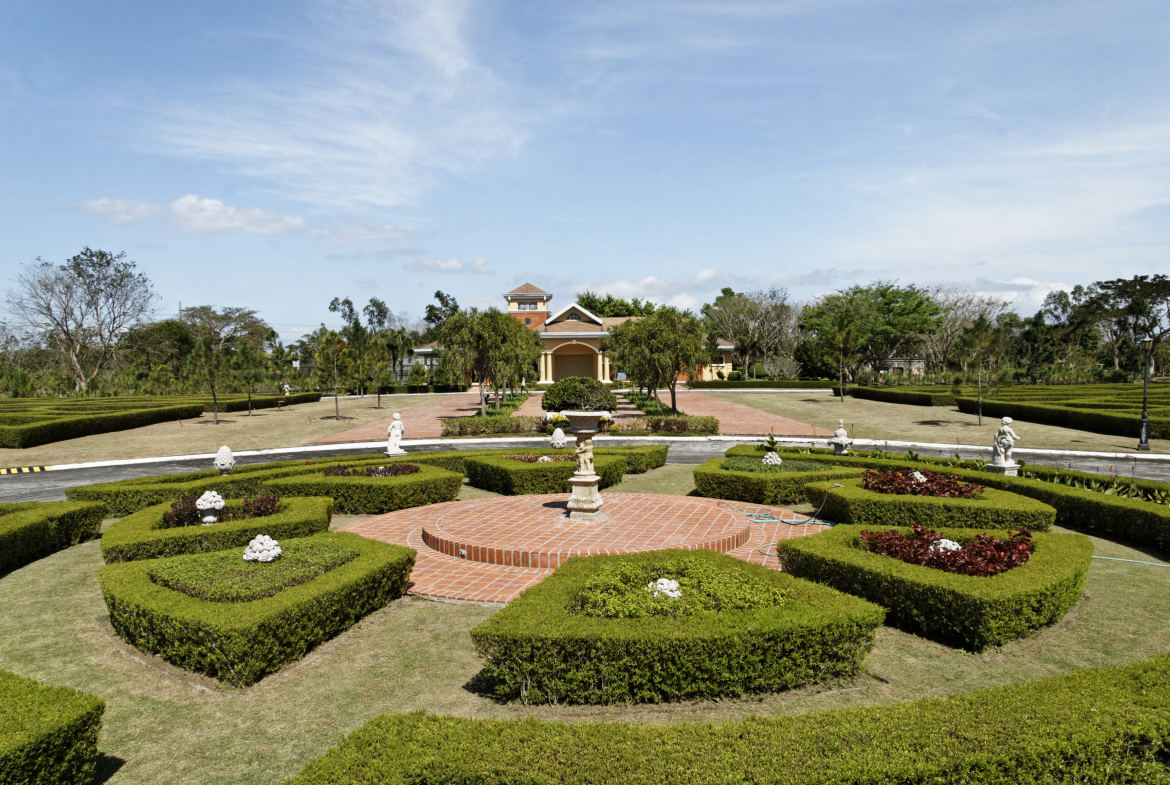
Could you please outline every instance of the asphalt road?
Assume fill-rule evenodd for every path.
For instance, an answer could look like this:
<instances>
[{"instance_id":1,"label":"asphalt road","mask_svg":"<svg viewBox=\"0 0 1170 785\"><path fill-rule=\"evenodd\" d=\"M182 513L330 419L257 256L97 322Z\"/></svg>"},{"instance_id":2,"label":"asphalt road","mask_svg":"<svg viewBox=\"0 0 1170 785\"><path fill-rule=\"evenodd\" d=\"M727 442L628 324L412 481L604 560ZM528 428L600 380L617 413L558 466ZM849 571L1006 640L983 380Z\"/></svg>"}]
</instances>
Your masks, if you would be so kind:
<instances>
[{"instance_id":1,"label":"asphalt road","mask_svg":"<svg viewBox=\"0 0 1170 785\"><path fill-rule=\"evenodd\" d=\"M210 459L200 458L133 465L59 470L41 473L0 476L0 502L63 501L67 487L147 476L197 471L211 468ZM1032 464L1058 466L1082 471L1138 477L1170 482L1170 461L1152 461L1088 458L1067 453L1056 456L1034 456L1018 450L1019 456ZM702 439L669 442L668 463L697 465L724 453L733 443L726 441L713 442ZM264 455L237 456L237 465L242 465L296 459L315 458L370 453L371 449L340 446L336 449L311 453L273 451ZM404 446L408 452L459 449L484 449L483 443L463 445L449 442L441 445ZM652 438L606 439L606 446L655 444ZM531 440L502 440L492 443L499 448L534 446ZM962 457L989 457L987 452L961 451ZM922 450L923 455L952 455L953 451ZM745 438L745 444L759 440Z\"/></svg>"}]
</instances>

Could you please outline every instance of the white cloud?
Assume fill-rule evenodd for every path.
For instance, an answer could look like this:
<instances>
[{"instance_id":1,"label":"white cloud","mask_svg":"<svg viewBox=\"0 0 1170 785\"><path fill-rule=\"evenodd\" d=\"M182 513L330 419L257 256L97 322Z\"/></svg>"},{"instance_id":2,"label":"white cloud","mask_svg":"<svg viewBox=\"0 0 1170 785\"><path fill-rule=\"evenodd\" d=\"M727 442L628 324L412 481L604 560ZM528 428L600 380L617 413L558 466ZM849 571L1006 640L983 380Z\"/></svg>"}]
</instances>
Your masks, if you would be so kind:
<instances>
[{"instance_id":1,"label":"white cloud","mask_svg":"<svg viewBox=\"0 0 1170 785\"><path fill-rule=\"evenodd\" d=\"M1012 304L1012 308L1023 316L1030 316L1039 310L1048 294L1054 291L1071 291L1074 287L1064 283L1033 280L1025 277L1018 277L1007 281L991 281L981 278L975 280L972 285L973 289L983 295L996 297L1007 301Z\"/></svg>"},{"instance_id":2,"label":"white cloud","mask_svg":"<svg viewBox=\"0 0 1170 785\"><path fill-rule=\"evenodd\" d=\"M454 259L446 260L435 259L425 256L420 256L412 262L404 265L405 270L419 272L490 274L491 271L481 257L466 265Z\"/></svg>"},{"instance_id":3,"label":"white cloud","mask_svg":"<svg viewBox=\"0 0 1170 785\"><path fill-rule=\"evenodd\" d=\"M392 4L376 0L325 3L313 10L312 36L282 39L290 49L280 76L269 79L240 79L199 95L188 95L157 118L143 144L153 150L227 164L238 172L259 178L284 195L333 208L358 205L396 205L410 202L443 175L468 171L483 161L513 154L525 140L527 122L512 89L476 56L469 43L469 4L461 0L412 0Z\"/></svg>"},{"instance_id":4,"label":"white cloud","mask_svg":"<svg viewBox=\"0 0 1170 785\"><path fill-rule=\"evenodd\" d=\"M253 207L238 207L226 205L222 200L186 195L164 206L137 200L102 198L79 203L76 207L82 212L100 215L111 223L126 226L154 219L181 233L202 235L235 233L269 235L296 234L342 243L361 242L382 242L400 238L411 233L409 227L354 224L335 229L314 225L298 215L282 214Z\"/></svg>"}]
</instances>

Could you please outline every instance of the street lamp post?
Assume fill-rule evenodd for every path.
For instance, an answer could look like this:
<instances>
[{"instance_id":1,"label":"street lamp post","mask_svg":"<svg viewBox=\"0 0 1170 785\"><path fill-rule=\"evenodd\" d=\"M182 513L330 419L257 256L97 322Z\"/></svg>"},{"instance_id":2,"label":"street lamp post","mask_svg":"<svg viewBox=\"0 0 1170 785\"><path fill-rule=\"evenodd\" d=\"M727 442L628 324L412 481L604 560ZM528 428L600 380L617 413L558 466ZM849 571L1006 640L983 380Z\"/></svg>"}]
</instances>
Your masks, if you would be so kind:
<instances>
[{"instance_id":1,"label":"street lamp post","mask_svg":"<svg viewBox=\"0 0 1170 785\"><path fill-rule=\"evenodd\" d=\"M1140 427L1139 451L1149 451L1150 447L1148 442L1149 430L1148 397L1149 364L1150 354L1154 342L1152 336L1148 336L1141 341L1144 353L1142 370L1143 380L1143 406Z\"/></svg>"}]
</instances>

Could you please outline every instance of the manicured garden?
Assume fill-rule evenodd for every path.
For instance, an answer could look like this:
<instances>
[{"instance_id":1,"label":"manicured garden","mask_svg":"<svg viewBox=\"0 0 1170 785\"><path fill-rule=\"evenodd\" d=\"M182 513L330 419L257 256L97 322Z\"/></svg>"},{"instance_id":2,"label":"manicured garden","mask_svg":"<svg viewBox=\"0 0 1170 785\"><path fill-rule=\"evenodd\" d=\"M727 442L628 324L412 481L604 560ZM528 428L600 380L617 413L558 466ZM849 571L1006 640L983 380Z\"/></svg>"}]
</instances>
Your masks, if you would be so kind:
<instances>
[{"instance_id":1,"label":"manicured garden","mask_svg":"<svg viewBox=\"0 0 1170 785\"><path fill-rule=\"evenodd\" d=\"M574 558L502 610L404 599L415 552L348 533L329 533L335 512L356 517L455 499L466 480L483 493L563 493L574 465L570 450L479 450L287 462L80 487L51 511L99 510L74 526L20 528L28 557L0 579L0 668L77 691L77 730L53 738L110 782L505 782L520 770L541 781L1056 782L1076 771L1087 781L1170 783L1170 663L1166 656L1170 569L1136 562L1162 562L1170 542L1168 486L1139 480L1122 497L1092 477L1037 467L1018 479L989 474L974 462L779 449L780 466L754 446L734 448L692 471L697 491L735 503L802 505L840 523L824 533L783 541L784 573L703 550ZM612 493L650 488L686 492L663 447L597 448L595 466ZM12 725L0 727L0 766L25 766L29 748ZM272 534L283 550L267 563L247 562L258 533ZM95 544L93 514L121 516ZM93 762L94 711L103 721ZM40 687L15 680L22 695Z\"/></svg>"}]
</instances>

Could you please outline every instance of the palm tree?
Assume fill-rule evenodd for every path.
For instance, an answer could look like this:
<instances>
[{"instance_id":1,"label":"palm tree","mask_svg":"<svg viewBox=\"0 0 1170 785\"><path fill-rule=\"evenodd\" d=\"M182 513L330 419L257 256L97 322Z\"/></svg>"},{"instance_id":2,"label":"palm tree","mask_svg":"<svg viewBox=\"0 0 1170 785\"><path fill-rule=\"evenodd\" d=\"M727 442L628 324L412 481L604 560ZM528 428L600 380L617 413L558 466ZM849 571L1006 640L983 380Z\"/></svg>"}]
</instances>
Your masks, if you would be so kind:
<instances>
[{"instance_id":1,"label":"palm tree","mask_svg":"<svg viewBox=\"0 0 1170 785\"><path fill-rule=\"evenodd\" d=\"M842 403L844 399L843 390L843 374L846 359L851 357L857 348L857 336L854 317L850 311L843 309L837 311L831 318L827 337L828 343L836 349L838 354L839 386L840 399Z\"/></svg>"}]
</instances>

